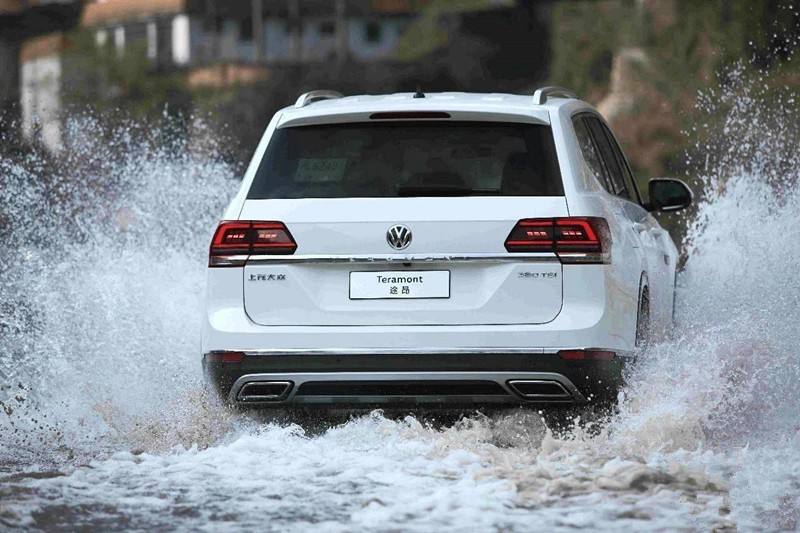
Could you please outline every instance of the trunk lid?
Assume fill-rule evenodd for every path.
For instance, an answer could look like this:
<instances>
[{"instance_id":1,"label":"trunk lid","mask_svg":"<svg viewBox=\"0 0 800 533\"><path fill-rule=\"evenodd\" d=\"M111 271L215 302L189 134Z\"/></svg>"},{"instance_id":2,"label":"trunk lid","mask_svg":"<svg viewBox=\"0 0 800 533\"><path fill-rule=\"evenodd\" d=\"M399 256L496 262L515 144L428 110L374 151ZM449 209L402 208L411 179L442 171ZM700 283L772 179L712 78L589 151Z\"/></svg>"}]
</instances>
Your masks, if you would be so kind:
<instances>
[{"instance_id":1,"label":"trunk lid","mask_svg":"<svg viewBox=\"0 0 800 533\"><path fill-rule=\"evenodd\" d=\"M356 325L448 325L533 324L549 322L559 314L562 303L561 263L544 253L538 259L505 252L504 241L519 218L569 216L564 197L519 197L283 199L246 200L239 219L283 221L299 245L291 258L263 256L249 260L244 269L244 302L247 315L259 325L337 326ZM413 233L408 247L397 251L387 241L387 230L400 223ZM427 285L423 291L413 284L421 276ZM396 286L397 297L379 291L391 291Z\"/></svg>"}]
</instances>

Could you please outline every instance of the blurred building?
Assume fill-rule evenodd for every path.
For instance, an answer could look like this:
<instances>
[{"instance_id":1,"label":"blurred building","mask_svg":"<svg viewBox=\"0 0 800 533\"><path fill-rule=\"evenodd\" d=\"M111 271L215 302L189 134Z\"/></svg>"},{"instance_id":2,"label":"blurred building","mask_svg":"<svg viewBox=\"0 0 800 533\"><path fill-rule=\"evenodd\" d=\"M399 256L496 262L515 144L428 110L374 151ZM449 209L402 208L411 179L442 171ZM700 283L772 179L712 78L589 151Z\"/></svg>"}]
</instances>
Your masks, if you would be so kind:
<instances>
[{"instance_id":1,"label":"blurred building","mask_svg":"<svg viewBox=\"0 0 800 533\"><path fill-rule=\"evenodd\" d=\"M97 47L112 47L121 58L131 47L144 46L148 58L156 69L185 71L188 85L220 87L265 79L271 66L333 61L378 61L390 57L397 47L402 30L427 2L410 0L229 0L95 0L86 3L75 25L92 32ZM61 106L60 89L64 73L62 52L69 44L61 32L24 39L19 48L20 74L19 82L23 132L28 139L38 131L48 147L55 149L61 145L60 116ZM0 0L0 9L30 14L34 4L47 2L25 2L21 0ZM8 50L5 55L17 53L16 47Z\"/></svg>"},{"instance_id":2,"label":"blurred building","mask_svg":"<svg viewBox=\"0 0 800 533\"><path fill-rule=\"evenodd\" d=\"M387 57L395 50L403 27L427 2L404 0L279 0L244 0L223 2L214 0L99 0L86 5L81 24L96 31L97 44L114 46L121 54L132 41L146 41L148 56L159 64L180 66L227 62L272 64L323 61L348 58L369 61Z\"/></svg>"},{"instance_id":3,"label":"blurred building","mask_svg":"<svg viewBox=\"0 0 800 533\"><path fill-rule=\"evenodd\" d=\"M62 100L61 89L62 70L61 52L64 46L64 39L61 32L30 39L23 43L19 56L21 66L20 75L20 104L22 119L21 124L23 136L29 140L39 134L42 142L50 149L58 149L62 144L61 117Z\"/></svg>"},{"instance_id":4,"label":"blurred building","mask_svg":"<svg viewBox=\"0 0 800 533\"><path fill-rule=\"evenodd\" d=\"M57 81L60 76L58 63L52 61L34 62L28 67L27 72L22 73L20 65L27 62L29 56L23 57L20 50L26 41L44 35L74 27L77 23L81 8L79 2L72 0L0 0L0 84L0 111L7 120L9 114L13 116L18 103L23 109L23 115L30 117L37 113L45 118L42 123L55 124L48 113L59 109L60 105L57 88ZM58 144L60 138L57 127L43 128L42 132L48 143ZM34 83L42 88L33 94L25 89ZM51 42L38 43L35 48L51 47ZM27 131L28 135L33 132L32 124L29 120Z\"/></svg>"},{"instance_id":5,"label":"blurred building","mask_svg":"<svg viewBox=\"0 0 800 533\"><path fill-rule=\"evenodd\" d=\"M220 88L263 81L273 73L288 68L311 68L333 64L377 64L394 61L406 30L431 12L433 6L437 12L462 13L489 12L519 6L518 0L472 0L468 2L433 0L92 0L81 4L62 0L62 4L80 5L80 17L72 22L72 28L91 34L94 45L123 59L129 52L144 50L153 72L182 73L189 88ZM19 81L23 131L28 138L39 132L47 147L58 148L61 143L61 91L70 70L64 63L64 50L70 47L69 38L62 31L23 39L19 48L20 70ZM0 6L6 4L29 10L33 2L18 0L0 0ZM494 34L502 33L503 24L500 20L500 31L494 26Z\"/></svg>"}]
</instances>

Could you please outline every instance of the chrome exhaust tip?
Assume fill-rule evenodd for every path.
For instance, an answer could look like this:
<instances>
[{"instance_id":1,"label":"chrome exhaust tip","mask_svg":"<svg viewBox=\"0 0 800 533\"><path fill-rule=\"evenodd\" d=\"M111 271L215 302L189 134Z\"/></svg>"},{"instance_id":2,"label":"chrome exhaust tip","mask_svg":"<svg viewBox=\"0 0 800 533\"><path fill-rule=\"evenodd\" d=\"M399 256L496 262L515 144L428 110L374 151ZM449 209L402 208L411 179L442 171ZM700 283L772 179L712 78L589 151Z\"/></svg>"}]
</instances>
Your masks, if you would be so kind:
<instances>
[{"instance_id":1,"label":"chrome exhaust tip","mask_svg":"<svg viewBox=\"0 0 800 533\"><path fill-rule=\"evenodd\" d=\"M266 402L281 401L287 398L294 384L290 381L254 381L245 383L240 389L237 395L237 401L244 402Z\"/></svg>"},{"instance_id":2,"label":"chrome exhaust tip","mask_svg":"<svg viewBox=\"0 0 800 533\"><path fill-rule=\"evenodd\" d=\"M553 401L564 401L573 399L572 394L560 382L552 380L510 380L508 385L515 393L524 398L530 400Z\"/></svg>"}]
</instances>

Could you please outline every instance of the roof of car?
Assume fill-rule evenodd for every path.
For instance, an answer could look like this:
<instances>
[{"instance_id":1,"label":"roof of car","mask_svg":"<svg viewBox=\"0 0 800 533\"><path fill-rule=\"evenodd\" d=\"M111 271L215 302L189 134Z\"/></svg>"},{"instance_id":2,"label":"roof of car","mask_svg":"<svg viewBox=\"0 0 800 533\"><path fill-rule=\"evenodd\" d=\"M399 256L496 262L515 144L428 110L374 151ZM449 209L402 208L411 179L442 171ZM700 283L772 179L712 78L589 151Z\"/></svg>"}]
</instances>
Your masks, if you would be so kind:
<instances>
[{"instance_id":1,"label":"roof of car","mask_svg":"<svg viewBox=\"0 0 800 533\"><path fill-rule=\"evenodd\" d=\"M560 97L551 97L542 105L535 105L533 95L522 95L499 93L476 93L456 92L424 93L424 97L412 92L377 95L340 96L330 91L319 91L320 99L309 98L304 101L309 92L301 96L297 104L283 109L280 126L300 125L309 123L330 122L346 122L361 118L369 118L364 115L380 112L429 112L436 111L450 113L455 119L506 120L550 124L549 110L571 100Z\"/></svg>"}]
</instances>

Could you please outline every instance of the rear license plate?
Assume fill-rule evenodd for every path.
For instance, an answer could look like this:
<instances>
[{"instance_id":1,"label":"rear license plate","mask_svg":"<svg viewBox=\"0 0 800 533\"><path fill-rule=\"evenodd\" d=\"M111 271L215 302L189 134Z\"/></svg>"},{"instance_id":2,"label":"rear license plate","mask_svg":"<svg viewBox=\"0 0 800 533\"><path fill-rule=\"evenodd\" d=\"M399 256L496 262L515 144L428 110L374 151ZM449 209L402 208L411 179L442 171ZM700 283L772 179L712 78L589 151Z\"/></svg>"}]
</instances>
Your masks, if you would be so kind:
<instances>
[{"instance_id":1,"label":"rear license plate","mask_svg":"<svg viewBox=\"0 0 800 533\"><path fill-rule=\"evenodd\" d=\"M349 295L350 299L417 299L450 298L450 271L371 271L369 272L350 272Z\"/></svg>"}]
</instances>

